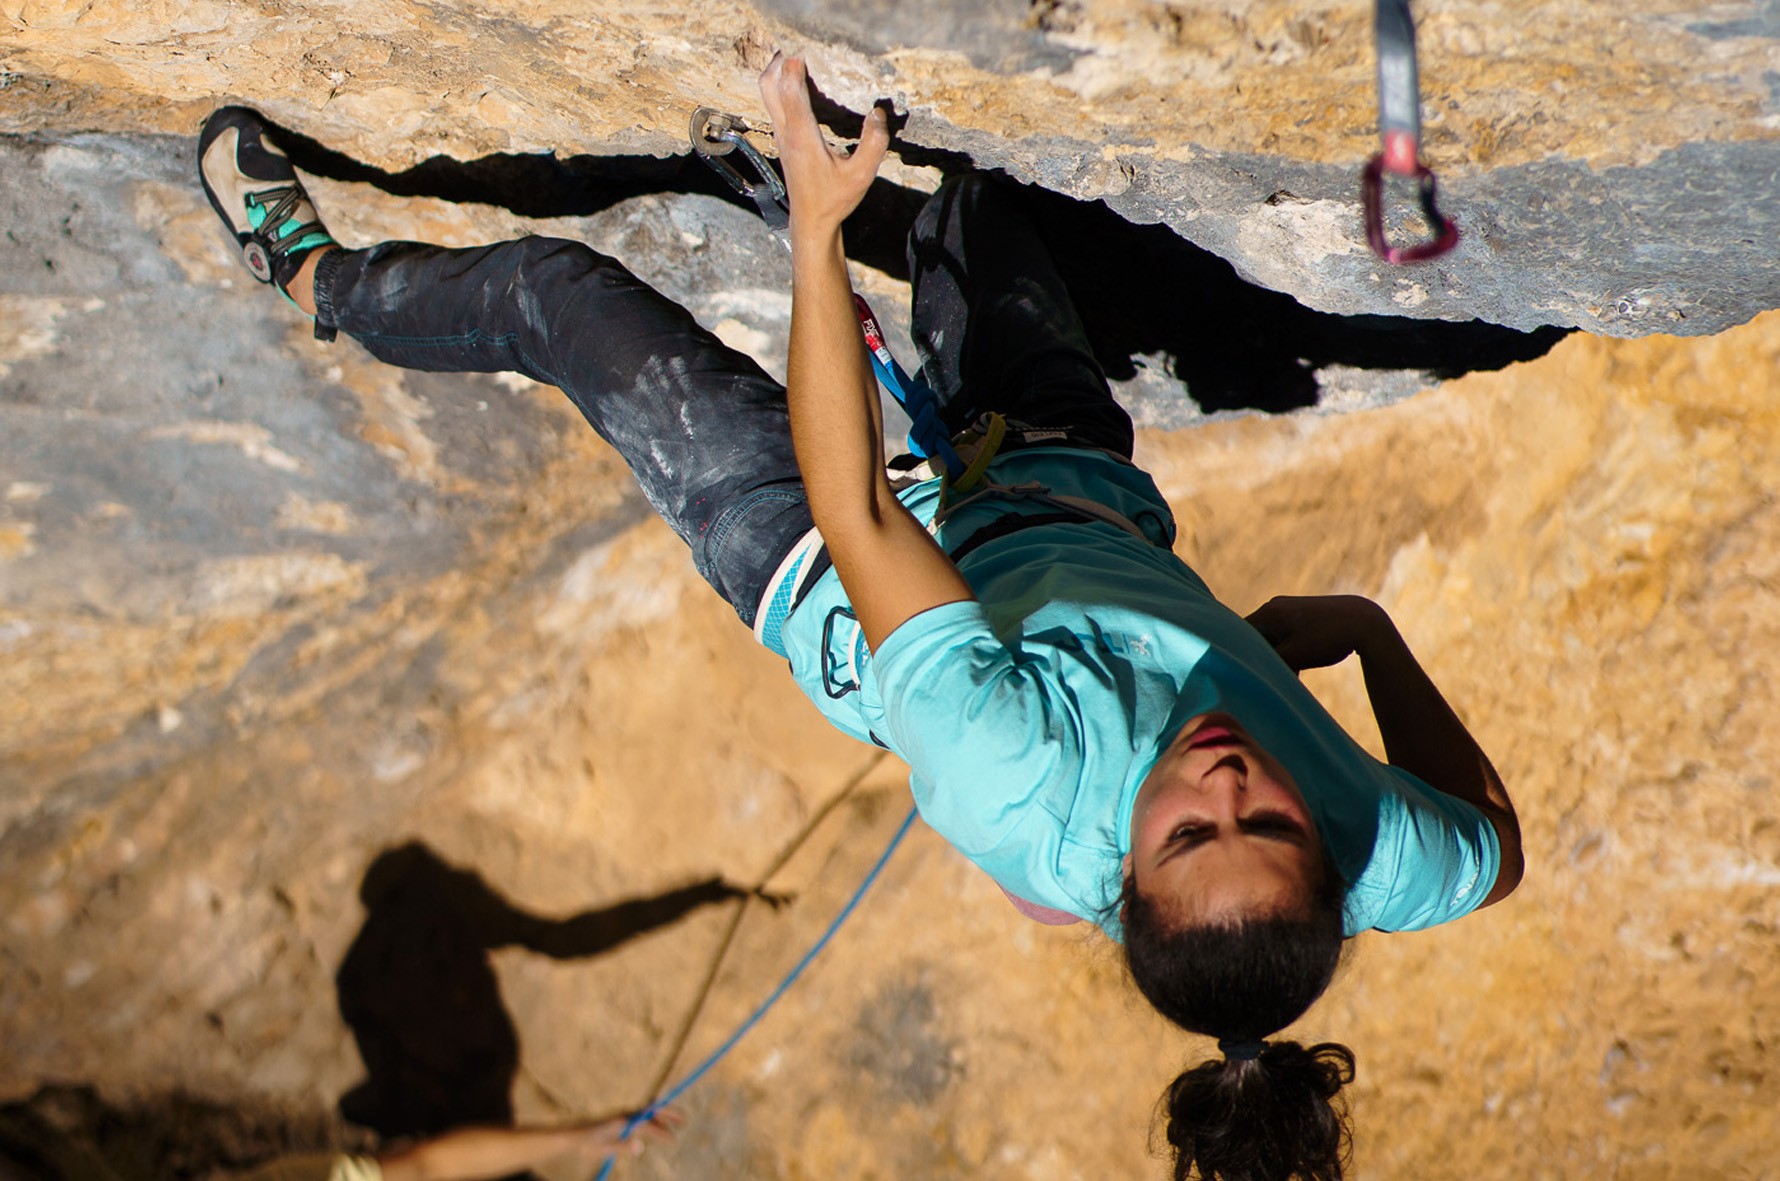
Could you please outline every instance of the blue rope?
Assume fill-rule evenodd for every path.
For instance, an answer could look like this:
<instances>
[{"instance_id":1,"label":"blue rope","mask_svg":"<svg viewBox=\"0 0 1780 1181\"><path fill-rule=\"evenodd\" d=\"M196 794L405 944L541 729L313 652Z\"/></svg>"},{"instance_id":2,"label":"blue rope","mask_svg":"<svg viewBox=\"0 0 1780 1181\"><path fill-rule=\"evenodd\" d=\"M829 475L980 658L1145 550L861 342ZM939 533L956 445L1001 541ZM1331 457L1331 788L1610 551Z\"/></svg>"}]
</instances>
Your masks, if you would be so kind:
<instances>
[{"instance_id":1,"label":"blue rope","mask_svg":"<svg viewBox=\"0 0 1780 1181\"><path fill-rule=\"evenodd\" d=\"M917 810L911 809L880 857L843 908L820 937L770 994L736 1030L733 1034L679 1083L642 1111L630 1117L620 1139L628 1139L632 1132L674 1101L711 1071L764 1016L816 958L854 911L887 864L916 819ZM616 1156L606 1158L595 1181L606 1181L616 1162Z\"/></svg>"}]
</instances>

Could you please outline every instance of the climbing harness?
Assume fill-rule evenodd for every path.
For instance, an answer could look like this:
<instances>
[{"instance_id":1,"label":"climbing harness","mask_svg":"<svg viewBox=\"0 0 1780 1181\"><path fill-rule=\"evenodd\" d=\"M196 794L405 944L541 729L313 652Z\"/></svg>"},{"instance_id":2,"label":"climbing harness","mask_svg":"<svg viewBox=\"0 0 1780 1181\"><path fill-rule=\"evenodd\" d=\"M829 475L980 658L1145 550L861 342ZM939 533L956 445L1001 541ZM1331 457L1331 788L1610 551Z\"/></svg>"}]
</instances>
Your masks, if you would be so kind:
<instances>
[{"instance_id":1,"label":"climbing harness","mask_svg":"<svg viewBox=\"0 0 1780 1181\"><path fill-rule=\"evenodd\" d=\"M1368 162L1363 171L1361 193L1367 240L1373 251L1390 264L1402 264L1428 260L1447 252L1460 240L1457 225L1439 212L1436 203L1436 180L1432 171L1420 161L1420 105L1414 24L1408 0L1377 0L1375 22L1381 151ZM1385 172L1416 181L1421 209L1431 231L1431 237L1410 246L1392 246L1385 233L1382 193Z\"/></svg>"},{"instance_id":2,"label":"climbing harness","mask_svg":"<svg viewBox=\"0 0 1780 1181\"><path fill-rule=\"evenodd\" d=\"M1056 523L1103 524L1115 527L1146 544L1171 549L1174 538L1169 531L1159 528L1154 536L1147 532L1136 522L1114 509L1087 498L1054 492L1038 481L1007 485L984 480L976 491L958 501L943 503L926 529L937 537L938 529L959 510L980 499L990 496L1021 500L1045 506L1053 512L1026 514L1009 514L980 528L948 552L955 564L965 554L994 538L1031 526Z\"/></svg>"},{"instance_id":3,"label":"climbing harness","mask_svg":"<svg viewBox=\"0 0 1780 1181\"><path fill-rule=\"evenodd\" d=\"M627 1139L636 1128L646 1123L708 1074L768 1012L817 957L851 915L884 869L916 819L918 810L911 809L889 841L888 845L845 905L818 939L764 1000L719 1047L677 1084L643 1110L630 1116L620 1139ZM605 1181L610 1175L617 1157L608 1157L597 1175L597 1181Z\"/></svg>"},{"instance_id":4,"label":"climbing harness","mask_svg":"<svg viewBox=\"0 0 1780 1181\"><path fill-rule=\"evenodd\" d=\"M747 132L766 132L738 116L700 106L692 114L688 132L693 150L724 180L754 204L774 236L789 250L789 204L784 184L766 157L747 138ZM912 420L907 442L911 452L922 459L933 459L954 482L966 475L966 463L959 457L939 416L937 395L924 383L906 373L889 349L880 325L866 301L855 292L854 299L876 378ZM739 151L760 179L751 181L730 159Z\"/></svg>"}]
</instances>

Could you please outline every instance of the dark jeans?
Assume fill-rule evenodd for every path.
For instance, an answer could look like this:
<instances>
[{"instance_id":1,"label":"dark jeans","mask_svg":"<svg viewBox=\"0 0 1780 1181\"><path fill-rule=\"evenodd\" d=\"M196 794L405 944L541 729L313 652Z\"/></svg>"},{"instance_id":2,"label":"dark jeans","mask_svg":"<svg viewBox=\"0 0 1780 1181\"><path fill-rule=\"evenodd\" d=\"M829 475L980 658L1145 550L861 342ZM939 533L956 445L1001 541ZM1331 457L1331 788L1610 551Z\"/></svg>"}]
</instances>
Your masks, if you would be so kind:
<instances>
[{"instance_id":1,"label":"dark jeans","mask_svg":"<svg viewBox=\"0 0 1780 1181\"><path fill-rule=\"evenodd\" d=\"M514 371L564 390L594 428L627 462L652 505L689 546L699 572L751 625L762 593L783 557L812 524L790 437L784 390L745 355L729 348L616 261L573 241L530 238L460 251L403 241L325 255L315 274L318 321L349 334L379 359L406 368L431 371ZM1017 189L977 173L949 181L926 203L910 235L915 339L947 425L957 432L991 409L1030 427L1069 431L1070 441L1130 455L1131 423L1112 398L1067 293L1034 226L1018 209Z\"/></svg>"}]
</instances>

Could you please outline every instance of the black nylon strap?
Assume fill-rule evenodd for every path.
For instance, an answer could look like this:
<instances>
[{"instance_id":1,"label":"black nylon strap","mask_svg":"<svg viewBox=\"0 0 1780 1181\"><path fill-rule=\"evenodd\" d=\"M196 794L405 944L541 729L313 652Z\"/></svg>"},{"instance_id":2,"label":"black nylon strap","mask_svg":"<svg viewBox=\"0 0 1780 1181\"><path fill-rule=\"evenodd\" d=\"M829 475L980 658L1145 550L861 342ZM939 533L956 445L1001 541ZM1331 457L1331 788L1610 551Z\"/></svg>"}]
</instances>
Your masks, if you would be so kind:
<instances>
[{"instance_id":1,"label":"black nylon strap","mask_svg":"<svg viewBox=\"0 0 1780 1181\"><path fill-rule=\"evenodd\" d=\"M948 553L955 564L963 559L967 554L988 543L1026 528L1046 525L1070 523L1081 524L1100 523L1082 513L1068 512L1049 512L1029 514L1009 513L975 530L959 545Z\"/></svg>"},{"instance_id":2,"label":"black nylon strap","mask_svg":"<svg viewBox=\"0 0 1780 1181\"><path fill-rule=\"evenodd\" d=\"M1419 102L1419 86L1414 25L1408 0L1377 0L1375 26L1377 61L1380 129L1382 133L1405 132L1420 140Z\"/></svg>"}]
</instances>

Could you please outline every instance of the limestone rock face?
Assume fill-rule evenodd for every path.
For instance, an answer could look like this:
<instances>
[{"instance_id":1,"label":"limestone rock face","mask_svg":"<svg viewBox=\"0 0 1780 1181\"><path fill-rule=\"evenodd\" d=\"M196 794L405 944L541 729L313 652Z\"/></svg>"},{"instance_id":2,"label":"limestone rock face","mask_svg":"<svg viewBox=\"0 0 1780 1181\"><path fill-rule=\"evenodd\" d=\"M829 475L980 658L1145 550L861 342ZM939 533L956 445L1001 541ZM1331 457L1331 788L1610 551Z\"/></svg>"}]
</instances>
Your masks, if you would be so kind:
<instances>
[{"instance_id":1,"label":"limestone rock face","mask_svg":"<svg viewBox=\"0 0 1780 1181\"><path fill-rule=\"evenodd\" d=\"M147 130L186 134L224 97L259 105L282 122L360 160L398 169L441 153L465 159L493 152L683 152L689 111L703 104L759 116L752 78L777 45L808 54L824 89L855 113L884 96L909 116L899 144L906 160L967 157L1072 195L1102 198L1132 221L1162 222L1233 262L1243 275L1323 310L1577 326L1612 335L1711 333L1780 303L1780 193L1780 21L1757 0L1702 6L1681 0L1594 5L1568 0L1427 0L1419 5L1426 155L1466 236L1455 253L1431 265L1391 269L1370 256L1359 228L1357 171L1376 144L1370 7L1361 0L1306 6L1236 0L761 1L676 4L618 0L590 7L551 0L227 4L211 0L8 0L0 10L0 130Z\"/></svg>"},{"instance_id":2,"label":"limestone rock face","mask_svg":"<svg viewBox=\"0 0 1780 1181\"><path fill-rule=\"evenodd\" d=\"M190 141L96 135L0 148L0 741L0 1100L53 1081L95 1084L113 1104L191 1094L207 1104L302 1116L263 1144L347 1135L334 1111L403 1130L373 1087L392 1037L428 1063L410 1097L442 1111L435 1081L486 1119L567 1120L637 1105L717 1045L827 925L908 810L903 767L830 731L693 570L621 468L556 391L508 378L396 372L344 340L322 346L290 306L247 280L194 185ZM1383 601L1504 773L1525 820L1528 877L1503 905L1432 933L1360 936L1332 990L1291 1033L1355 1046L1356 1176L1761 1176L1777 1155L1780 857L1771 654L1779 647L1780 319L1772 314L1709 340L1568 338L1543 358L1359 414L1233 419L1141 436L1139 457L1178 510L1182 554L1239 610L1279 593L1356 591ZM987 879L920 825L812 973L685 1102L691 1120L678 1146L621 1166L637 1177L1161 1177L1145 1146L1155 1095L1211 1046L1170 1030L1137 999L1104 939L1021 920ZM649 197L554 223L330 182L316 199L348 244L402 235L464 245L529 231L575 234L626 260L739 346L782 364L787 260L750 214L702 196ZM718 876L791 898L778 910L751 902L684 1048L674 1048L730 926L735 902L704 905L601 950L597 914ZM1371 736L1355 672L1311 678L1346 723ZM862 271L882 314L907 291Z\"/></svg>"}]
</instances>

